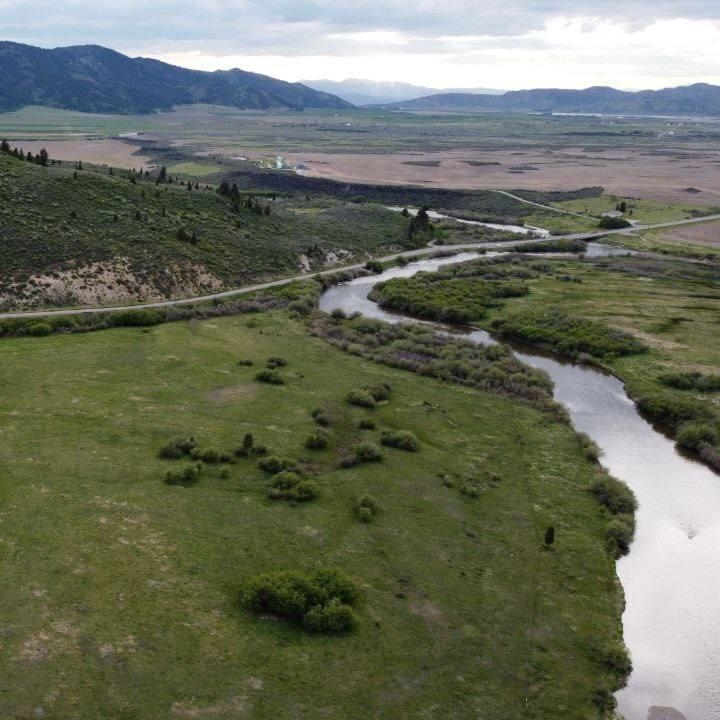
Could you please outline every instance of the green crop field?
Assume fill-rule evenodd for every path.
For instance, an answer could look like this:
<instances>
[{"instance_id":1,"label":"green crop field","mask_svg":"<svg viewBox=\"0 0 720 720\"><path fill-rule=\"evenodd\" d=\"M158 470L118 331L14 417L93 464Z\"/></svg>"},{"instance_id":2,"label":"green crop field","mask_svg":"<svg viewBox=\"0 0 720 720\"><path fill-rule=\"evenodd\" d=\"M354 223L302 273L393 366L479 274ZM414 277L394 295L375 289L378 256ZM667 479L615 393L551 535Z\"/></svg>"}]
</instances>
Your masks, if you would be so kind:
<instances>
[{"instance_id":1,"label":"green crop field","mask_svg":"<svg viewBox=\"0 0 720 720\"><path fill-rule=\"evenodd\" d=\"M4 509L0 541L3 631L0 665L4 682L0 711L3 717L93 718L188 717L236 718L475 717L594 718L616 679L610 665L622 604L612 559L604 547L604 514L587 489L601 471L585 458L574 432L547 414L516 401L374 364L331 347L281 311L265 314L73 335L2 341L0 488ZM239 586L258 572L338 567L359 590L357 630L346 636L313 635L280 619L251 615L238 604ZM163 483L166 471L185 466L182 460L159 460L158 451L167 441L192 435L200 446L231 453L249 432L273 454L294 457L320 488L316 501L294 505L267 498L268 477L251 458L204 468L196 485L185 488ZM378 442L382 430L409 430L419 439L416 453L383 446L384 460L339 470L339 458L358 440ZM372 410L347 405L346 396L354 387L389 382L390 397ZM310 414L318 407L327 420L328 449L306 450L304 440L317 426ZM260 384L253 378L269 357L281 357L283 385ZM371 493L380 508L372 523L361 523L354 511L358 496ZM558 533L552 551L542 550L544 531L552 524ZM362 419L375 421L376 430L359 430Z\"/></svg>"}]
</instances>

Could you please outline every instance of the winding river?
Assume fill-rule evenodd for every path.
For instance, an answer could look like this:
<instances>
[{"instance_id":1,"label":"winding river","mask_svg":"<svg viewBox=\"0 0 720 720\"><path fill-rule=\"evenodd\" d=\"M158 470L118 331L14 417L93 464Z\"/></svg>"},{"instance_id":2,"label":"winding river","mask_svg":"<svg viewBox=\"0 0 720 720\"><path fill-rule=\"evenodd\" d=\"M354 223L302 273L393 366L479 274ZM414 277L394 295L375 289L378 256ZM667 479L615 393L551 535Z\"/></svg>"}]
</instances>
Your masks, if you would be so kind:
<instances>
[{"instance_id":1,"label":"winding river","mask_svg":"<svg viewBox=\"0 0 720 720\"><path fill-rule=\"evenodd\" d=\"M518 351L517 356L529 365L545 370L554 381L554 397L568 409L575 428L588 434L603 449L602 462L609 472L629 484L639 500L636 538L629 555L618 562L617 571L627 597L623 619L625 640L632 656L634 670L625 689L617 694L619 712L630 720L720 720L720 488L720 478L703 465L679 455L674 444L642 418L618 379L592 368ZM362 278L327 289L319 304L326 313L338 308L391 322L408 321L403 316L386 312L366 297L376 283L395 277L408 277L420 271L434 271L443 265L466 261L478 257L475 253L464 253L453 257L432 259L390 269L380 275ZM483 344L496 342L484 330L463 334L454 330L459 337ZM594 255L604 252L599 246L589 248Z\"/></svg>"}]
</instances>

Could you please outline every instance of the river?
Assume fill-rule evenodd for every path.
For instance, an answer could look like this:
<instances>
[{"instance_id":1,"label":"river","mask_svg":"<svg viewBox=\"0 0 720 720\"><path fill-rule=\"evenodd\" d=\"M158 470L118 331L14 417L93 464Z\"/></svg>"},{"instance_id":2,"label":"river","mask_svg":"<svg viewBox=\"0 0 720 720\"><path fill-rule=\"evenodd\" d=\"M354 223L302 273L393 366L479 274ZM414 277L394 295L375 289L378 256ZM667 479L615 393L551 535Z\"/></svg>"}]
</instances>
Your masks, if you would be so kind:
<instances>
[{"instance_id":1,"label":"river","mask_svg":"<svg viewBox=\"0 0 720 720\"><path fill-rule=\"evenodd\" d=\"M568 409L574 428L587 434L601 447L603 467L630 486L639 500L636 537L629 554L617 563L617 573L625 591L626 607L623 618L625 640L632 657L634 669L626 688L617 694L619 712L628 720L720 720L720 503L720 478L705 466L679 454L674 443L643 420L618 379L594 369L522 351L515 354L529 365L545 370L554 382L554 397ZM326 313L338 308L391 322L408 321L403 316L386 312L366 297L375 284L394 277L408 277L420 271L435 271L441 266L475 259L478 255L469 251L450 258L429 259L403 267L394 267L377 276L365 277L326 290L319 303ZM480 343L496 343L484 330L466 334L437 325L438 329ZM602 246L590 246L591 254L603 254Z\"/></svg>"}]
</instances>

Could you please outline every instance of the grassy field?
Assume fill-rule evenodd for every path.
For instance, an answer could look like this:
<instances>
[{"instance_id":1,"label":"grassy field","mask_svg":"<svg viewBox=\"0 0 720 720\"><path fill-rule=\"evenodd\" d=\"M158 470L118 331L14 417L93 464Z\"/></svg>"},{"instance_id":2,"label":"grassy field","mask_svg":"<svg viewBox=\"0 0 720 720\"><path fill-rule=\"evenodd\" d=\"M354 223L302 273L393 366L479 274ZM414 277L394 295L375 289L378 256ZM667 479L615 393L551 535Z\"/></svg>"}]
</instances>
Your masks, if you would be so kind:
<instances>
[{"instance_id":1,"label":"grassy field","mask_svg":"<svg viewBox=\"0 0 720 720\"><path fill-rule=\"evenodd\" d=\"M69 164L44 168L0 155L0 227L3 239L3 275L0 287L0 305L18 305L98 303L181 295L300 272L302 254L307 254L306 270L321 267L329 260L401 247L406 241L408 220L379 206L353 204L322 198L315 214L295 211L315 207L316 199L303 195L293 202L265 195L259 198L260 205L271 207L269 216L251 211L242 201L238 206L202 185L191 191L184 185L157 185L154 178L117 172L111 177L108 169L97 168L77 171Z\"/></svg>"},{"instance_id":2,"label":"grassy field","mask_svg":"<svg viewBox=\"0 0 720 720\"><path fill-rule=\"evenodd\" d=\"M607 647L618 636L621 595L602 535L606 519L587 489L600 471L586 459L572 430L527 405L367 362L310 337L303 323L276 313L73 335L3 341L0 406L0 491L3 501L0 546L2 632L0 716L63 719L200 718L399 718L596 718L595 692L613 687ZM360 588L359 629L345 637L314 636L276 619L249 615L236 604L239 585L257 572L310 569L337 566ZM318 481L320 498L298 506L266 498L267 477L252 460L206 467L194 488L170 487L161 480L165 472L183 462L158 460L158 448L171 439L193 435L200 444L232 453L249 431L272 452L297 458ZM385 461L338 470L338 458L357 439L377 441L381 430L412 430L421 444L416 454L383 447ZM382 381L392 384L390 399L371 411L344 402L352 388ZM330 448L313 452L302 447L318 407L329 417ZM284 357L283 386L260 385L253 377L271 355ZM382 508L372 524L359 523L353 511L357 496L369 491ZM554 550L541 551L547 526L557 528ZM374 418L378 430L358 430L362 418ZM470 482L478 498L460 492Z\"/></svg>"}]
</instances>

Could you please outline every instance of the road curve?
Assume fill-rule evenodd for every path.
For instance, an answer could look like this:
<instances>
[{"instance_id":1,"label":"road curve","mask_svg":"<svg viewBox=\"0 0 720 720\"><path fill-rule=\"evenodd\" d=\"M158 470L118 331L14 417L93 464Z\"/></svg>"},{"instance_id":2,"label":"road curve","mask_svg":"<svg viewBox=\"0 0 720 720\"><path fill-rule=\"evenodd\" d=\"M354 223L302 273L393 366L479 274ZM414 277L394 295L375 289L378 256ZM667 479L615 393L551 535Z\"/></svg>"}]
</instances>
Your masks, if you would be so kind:
<instances>
[{"instance_id":1,"label":"road curve","mask_svg":"<svg viewBox=\"0 0 720 720\"><path fill-rule=\"evenodd\" d=\"M137 309L150 309L186 305L233 297L311 279L317 275L326 276L343 271L360 269L365 266L365 262L330 269L316 273L298 275L263 283L254 284L215 293L179 299L129 305L77 308L72 309L25 311L0 313L0 319L67 316L113 312ZM666 228L711 221L720 220L720 214L699 218L695 218L652 225L638 225L628 228L550 237L541 239L529 239L487 243L471 243L445 246L427 247L393 254L376 259L382 262L392 261L400 257L412 258L438 252L459 250L520 248L524 245L550 242L557 239L572 240L591 240L613 235L625 235L640 231Z\"/></svg>"}]
</instances>

